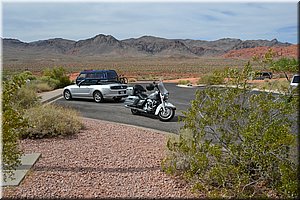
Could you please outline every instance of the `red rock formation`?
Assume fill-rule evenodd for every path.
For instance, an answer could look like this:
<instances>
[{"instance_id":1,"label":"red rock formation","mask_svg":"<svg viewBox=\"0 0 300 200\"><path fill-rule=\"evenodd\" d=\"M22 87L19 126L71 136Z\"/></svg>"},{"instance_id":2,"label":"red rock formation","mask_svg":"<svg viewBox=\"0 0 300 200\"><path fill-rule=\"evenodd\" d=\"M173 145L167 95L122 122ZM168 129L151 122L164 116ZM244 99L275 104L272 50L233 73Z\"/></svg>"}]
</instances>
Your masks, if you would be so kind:
<instances>
[{"instance_id":1,"label":"red rock formation","mask_svg":"<svg viewBox=\"0 0 300 200\"><path fill-rule=\"evenodd\" d=\"M236 50L232 50L222 55L223 58L251 58L254 56L262 56L271 48L276 54L275 58L276 57L290 57L297 58L298 56L298 46L300 45L290 45L292 46L284 47L264 47L248 48Z\"/></svg>"}]
</instances>

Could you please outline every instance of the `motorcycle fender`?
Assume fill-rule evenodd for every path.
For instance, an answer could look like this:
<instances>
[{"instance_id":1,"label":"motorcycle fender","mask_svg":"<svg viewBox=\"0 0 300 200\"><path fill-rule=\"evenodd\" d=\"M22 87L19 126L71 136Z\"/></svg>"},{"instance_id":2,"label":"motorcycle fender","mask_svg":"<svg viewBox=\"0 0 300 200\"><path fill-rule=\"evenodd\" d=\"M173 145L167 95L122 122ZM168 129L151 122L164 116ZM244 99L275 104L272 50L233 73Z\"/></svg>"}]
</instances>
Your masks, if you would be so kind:
<instances>
[{"instance_id":1,"label":"motorcycle fender","mask_svg":"<svg viewBox=\"0 0 300 200\"><path fill-rule=\"evenodd\" d=\"M172 103L166 102L164 103L165 105L165 107L167 107L171 108L176 109L176 108ZM155 114L155 115L159 115L158 114L160 110L163 106L163 104L162 102L156 109Z\"/></svg>"}]
</instances>

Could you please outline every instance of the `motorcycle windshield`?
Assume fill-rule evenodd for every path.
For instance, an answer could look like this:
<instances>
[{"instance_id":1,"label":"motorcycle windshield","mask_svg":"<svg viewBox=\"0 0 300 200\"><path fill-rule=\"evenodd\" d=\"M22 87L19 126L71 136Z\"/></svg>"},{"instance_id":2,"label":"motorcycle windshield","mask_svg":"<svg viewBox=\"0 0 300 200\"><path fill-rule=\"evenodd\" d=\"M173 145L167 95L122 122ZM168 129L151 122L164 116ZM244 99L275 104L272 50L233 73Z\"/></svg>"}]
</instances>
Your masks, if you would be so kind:
<instances>
[{"instance_id":1,"label":"motorcycle windshield","mask_svg":"<svg viewBox=\"0 0 300 200\"><path fill-rule=\"evenodd\" d=\"M169 93L165 87L164 86L162 82L159 82L158 84L158 88L161 93L164 94L168 94Z\"/></svg>"}]
</instances>

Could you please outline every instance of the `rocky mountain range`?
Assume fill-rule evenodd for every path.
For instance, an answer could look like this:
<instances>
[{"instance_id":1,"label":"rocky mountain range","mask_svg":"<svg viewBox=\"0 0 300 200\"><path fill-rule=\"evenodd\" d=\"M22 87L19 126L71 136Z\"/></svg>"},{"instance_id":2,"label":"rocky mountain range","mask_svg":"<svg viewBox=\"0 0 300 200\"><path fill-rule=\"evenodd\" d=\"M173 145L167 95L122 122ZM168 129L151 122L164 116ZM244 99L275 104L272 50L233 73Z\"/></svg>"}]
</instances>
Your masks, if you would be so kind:
<instances>
[{"instance_id":1,"label":"rocky mountain range","mask_svg":"<svg viewBox=\"0 0 300 200\"><path fill-rule=\"evenodd\" d=\"M70 55L79 56L101 56L124 57L134 57L155 56L159 57L182 56L192 57L213 56L220 56L230 51L258 47L262 46L267 47L287 47L293 44L280 42L276 39L270 40L244 40L227 38L211 41L184 39L168 39L150 36L145 36L138 38L133 38L122 40L118 40L110 35L100 34L88 39L76 41L59 38L31 42L27 43L16 39L2 39L4 62L6 57L35 55L50 56L66 56Z\"/></svg>"}]
</instances>

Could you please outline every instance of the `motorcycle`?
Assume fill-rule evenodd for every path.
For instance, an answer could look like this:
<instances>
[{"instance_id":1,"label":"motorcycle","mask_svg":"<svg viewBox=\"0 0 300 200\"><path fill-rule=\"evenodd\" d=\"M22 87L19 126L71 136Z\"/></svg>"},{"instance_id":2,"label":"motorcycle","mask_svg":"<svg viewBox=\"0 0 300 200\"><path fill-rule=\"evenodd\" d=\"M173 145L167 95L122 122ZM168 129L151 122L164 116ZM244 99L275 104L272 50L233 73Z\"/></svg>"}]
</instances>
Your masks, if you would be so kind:
<instances>
[{"instance_id":1,"label":"motorcycle","mask_svg":"<svg viewBox=\"0 0 300 200\"><path fill-rule=\"evenodd\" d=\"M156 89L156 91L148 95L144 93L146 92L146 91L142 85L136 85L133 87L128 87L127 89L127 93L131 95L126 98L126 99L124 103L126 108L132 109L131 110L132 114L137 115L141 113L145 113L152 114L156 116L158 115L160 121L169 121L174 117L176 108L173 104L168 102L169 97L169 93L165 87L161 81L157 85L154 81L153 84L150 84L146 86L147 91L152 91Z\"/></svg>"}]
</instances>

